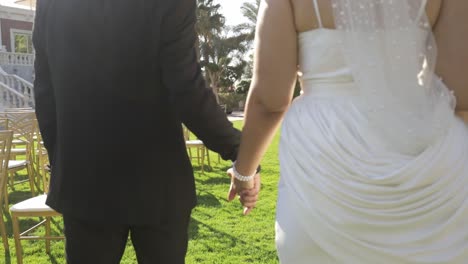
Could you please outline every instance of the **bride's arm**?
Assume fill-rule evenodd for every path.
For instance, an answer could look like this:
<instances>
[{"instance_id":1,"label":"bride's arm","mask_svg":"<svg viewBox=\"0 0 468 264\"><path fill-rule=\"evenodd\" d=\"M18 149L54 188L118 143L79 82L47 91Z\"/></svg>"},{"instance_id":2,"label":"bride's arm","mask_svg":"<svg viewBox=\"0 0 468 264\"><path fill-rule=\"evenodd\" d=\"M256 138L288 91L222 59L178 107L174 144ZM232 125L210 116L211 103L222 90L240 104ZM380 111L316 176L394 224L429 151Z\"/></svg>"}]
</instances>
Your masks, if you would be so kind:
<instances>
[{"instance_id":1,"label":"bride's arm","mask_svg":"<svg viewBox=\"0 0 468 264\"><path fill-rule=\"evenodd\" d=\"M271 141L291 101L297 76L297 34L295 28L293 14L290 2L283 0L262 0L258 17L254 61L254 75L247 101L245 120L240 148L236 166L237 171L243 175L253 175Z\"/></svg>"},{"instance_id":2,"label":"bride's arm","mask_svg":"<svg viewBox=\"0 0 468 264\"><path fill-rule=\"evenodd\" d=\"M426 13L428 18L430 22L433 27L435 26L438 20L441 9L442 4L442 0L428 0L428 3L426 7Z\"/></svg>"},{"instance_id":3,"label":"bride's arm","mask_svg":"<svg viewBox=\"0 0 468 264\"><path fill-rule=\"evenodd\" d=\"M459 111L458 110L457 115L460 117L468 124L468 111Z\"/></svg>"},{"instance_id":4,"label":"bride's arm","mask_svg":"<svg viewBox=\"0 0 468 264\"><path fill-rule=\"evenodd\" d=\"M436 73L443 78L444 83L452 90L454 91L457 98L457 111L468 111L468 76L465 71L468 65L468 26L468 17L466 13L468 9L468 1L444 1L439 19L436 25L434 32L438 47L438 51Z\"/></svg>"}]
</instances>

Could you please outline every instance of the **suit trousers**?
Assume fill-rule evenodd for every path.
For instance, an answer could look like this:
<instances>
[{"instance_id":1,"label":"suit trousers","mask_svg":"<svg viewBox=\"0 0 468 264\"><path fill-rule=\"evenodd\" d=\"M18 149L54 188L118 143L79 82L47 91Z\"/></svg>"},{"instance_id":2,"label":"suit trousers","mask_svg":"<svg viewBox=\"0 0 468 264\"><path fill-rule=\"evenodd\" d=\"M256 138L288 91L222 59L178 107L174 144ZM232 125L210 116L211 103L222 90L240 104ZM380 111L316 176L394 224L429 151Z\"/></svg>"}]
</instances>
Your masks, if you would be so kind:
<instances>
[{"instance_id":1,"label":"suit trousers","mask_svg":"<svg viewBox=\"0 0 468 264\"><path fill-rule=\"evenodd\" d=\"M125 250L129 234L136 253L138 264L184 264L188 241L188 226L190 219L190 215L181 219L176 219L159 224L142 226L94 222L91 220L84 220L73 217L69 215L63 215L66 240L66 258L68 264L119 264Z\"/></svg>"}]
</instances>

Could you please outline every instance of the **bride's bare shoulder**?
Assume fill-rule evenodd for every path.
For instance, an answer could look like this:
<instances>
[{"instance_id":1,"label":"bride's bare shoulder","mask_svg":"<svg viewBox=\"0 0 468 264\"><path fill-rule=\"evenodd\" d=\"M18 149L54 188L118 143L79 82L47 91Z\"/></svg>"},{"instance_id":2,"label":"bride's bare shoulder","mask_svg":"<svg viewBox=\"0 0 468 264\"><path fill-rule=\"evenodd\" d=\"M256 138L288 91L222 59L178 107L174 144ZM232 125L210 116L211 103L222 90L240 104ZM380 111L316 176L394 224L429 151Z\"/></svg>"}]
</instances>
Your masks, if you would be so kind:
<instances>
[{"instance_id":1,"label":"bride's bare shoulder","mask_svg":"<svg viewBox=\"0 0 468 264\"><path fill-rule=\"evenodd\" d=\"M319 11L315 10L314 1L312 0L290 0L293 10L295 23L297 32L301 32L311 30L319 27L317 14L319 14L322 21L324 27L329 28L334 28L334 18L332 6L332 0L318 0L317 2ZM431 23L433 26L435 24L439 15L441 7L442 0L427 0L426 12Z\"/></svg>"}]
</instances>

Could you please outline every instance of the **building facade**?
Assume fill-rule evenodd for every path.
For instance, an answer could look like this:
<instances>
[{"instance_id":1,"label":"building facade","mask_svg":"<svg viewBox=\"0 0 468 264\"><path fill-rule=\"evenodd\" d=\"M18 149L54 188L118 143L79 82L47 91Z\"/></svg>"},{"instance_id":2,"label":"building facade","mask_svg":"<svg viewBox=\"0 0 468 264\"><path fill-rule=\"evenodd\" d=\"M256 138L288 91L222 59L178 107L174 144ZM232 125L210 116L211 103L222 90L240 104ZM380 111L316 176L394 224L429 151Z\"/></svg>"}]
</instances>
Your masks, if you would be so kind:
<instances>
[{"instance_id":1,"label":"building facade","mask_svg":"<svg viewBox=\"0 0 468 264\"><path fill-rule=\"evenodd\" d=\"M34 17L34 10L23 5L10 6L0 5L0 50L5 52L29 54L33 54L34 52L32 42L32 33Z\"/></svg>"}]
</instances>

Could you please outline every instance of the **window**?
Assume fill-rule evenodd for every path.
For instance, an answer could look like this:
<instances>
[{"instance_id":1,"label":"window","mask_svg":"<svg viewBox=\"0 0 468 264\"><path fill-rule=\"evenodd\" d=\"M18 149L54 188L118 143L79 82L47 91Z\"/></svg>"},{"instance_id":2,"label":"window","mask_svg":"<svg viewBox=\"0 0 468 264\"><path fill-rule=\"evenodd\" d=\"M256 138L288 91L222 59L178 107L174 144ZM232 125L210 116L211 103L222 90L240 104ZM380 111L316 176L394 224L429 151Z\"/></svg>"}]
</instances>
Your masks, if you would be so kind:
<instances>
[{"instance_id":1,"label":"window","mask_svg":"<svg viewBox=\"0 0 468 264\"><path fill-rule=\"evenodd\" d=\"M34 53L33 48L32 37L32 33L27 31L18 31L14 30L13 32L12 30L12 42L13 46L12 47L12 51L16 53L25 53L30 54Z\"/></svg>"}]
</instances>

